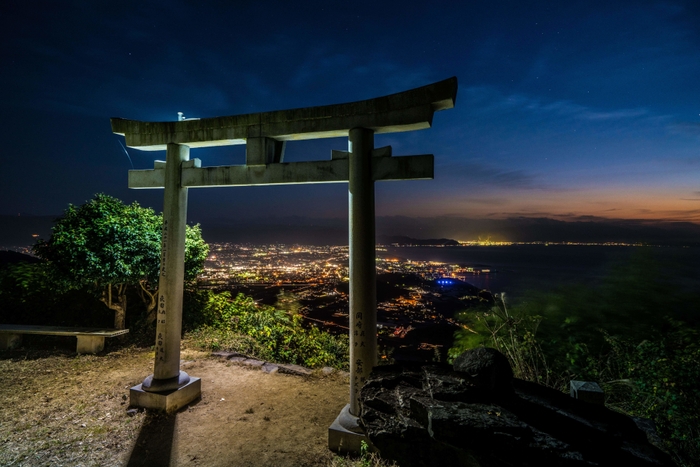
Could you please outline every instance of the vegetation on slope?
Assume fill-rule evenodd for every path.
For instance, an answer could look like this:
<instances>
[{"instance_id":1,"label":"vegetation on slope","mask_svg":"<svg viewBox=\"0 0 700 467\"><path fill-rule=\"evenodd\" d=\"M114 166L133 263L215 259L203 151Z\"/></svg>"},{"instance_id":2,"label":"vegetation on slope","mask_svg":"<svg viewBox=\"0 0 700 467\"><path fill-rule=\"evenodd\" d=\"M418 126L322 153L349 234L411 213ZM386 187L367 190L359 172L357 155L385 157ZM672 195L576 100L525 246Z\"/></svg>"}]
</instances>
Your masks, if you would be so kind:
<instances>
[{"instance_id":1,"label":"vegetation on slope","mask_svg":"<svg viewBox=\"0 0 700 467\"><path fill-rule=\"evenodd\" d=\"M700 465L700 332L692 320L700 311L691 309L700 303L697 296L677 288L669 295L672 278L659 273L660 268L643 253L631 262L614 268L609 277L598 286L587 285L571 286L547 293L533 293L518 304L508 305L503 294L496 294L496 303L477 312L462 313L460 319L464 328L457 332L450 354L452 359L468 348L483 345L497 348L508 357L517 377L569 392L569 380L597 381L606 392L608 407L628 414L653 420L667 450L673 454L679 465Z\"/></svg>"},{"instance_id":2,"label":"vegetation on slope","mask_svg":"<svg viewBox=\"0 0 700 467\"><path fill-rule=\"evenodd\" d=\"M259 305L250 297L240 294L232 298L229 292L216 293L207 290L190 292L186 296L184 311L184 325L191 330L187 334L187 338L199 348L214 351L219 350L236 351L270 361L299 364L313 368L328 366L347 370L349 358L348 336L334 336L313 326L305 327L301 315L293 312L280 310L266 305Z\"/></svg>"}]
</instances>

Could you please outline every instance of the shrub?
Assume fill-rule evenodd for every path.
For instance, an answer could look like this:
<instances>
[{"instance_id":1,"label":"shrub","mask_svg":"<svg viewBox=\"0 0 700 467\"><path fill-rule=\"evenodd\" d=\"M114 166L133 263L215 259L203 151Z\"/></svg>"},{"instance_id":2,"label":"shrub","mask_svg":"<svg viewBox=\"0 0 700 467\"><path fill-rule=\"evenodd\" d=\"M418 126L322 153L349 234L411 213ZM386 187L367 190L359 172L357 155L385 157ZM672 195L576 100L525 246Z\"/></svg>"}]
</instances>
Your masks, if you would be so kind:
<instances>
[{"instance_id":1,"label":"shrub","mask_svg":"<svg viewBox=\"0 0 700 467\"><path fill-rule=\"evenodd\" d=\"M452 360L467 349L482 346L489 346L495 348L505 355L508 359L515 377L548 386L559 387L564 383L559 379L555 379L547 363L547 359L536 337L537 331L542 318L536 315L532 316L510 312L505 300L505 294L495 294L496 304L487 311L479 311L470 315L463 313L458 318L463 324L463 329L456 333L453 347L448 352L448 356Z\"/></svg>"},{"instance_id":2,"label":"shrub","mask_svg":"<svg viewBox=\"0 0 700 467\"><path fill-rule=\"evenodd\" d=\"M608 407L630 415L648 418L654 421L667 448L681 465L700 465L700 332L684 323L669 318L660 328L647 327L644 338L613 335L599 328L595 346L587 338L588 332L577 334L577 317L565 319L560 328L561 336L549 334L543 339L537 333L540 317L526 314L519 306L510 312L502 299L493 309L462 316L464 328L456 334L455 345L449 352L452 359L468 348L480 345L488 345L496 348L508 357L516 377L561 389L568 388L568 381L572 379L598 381L606 390Z\"/></svg>"},{"instance_id":3,"label":"shrub","mask_svg":"<svg viewBox=\"0 0 700 467\"><path fill-rule=\"evenodd\" d=\"M605 376L604 387L609 396L607 403L611 407L629 414L652 419L656 424L659 434L681 463L687 465L700 465L700 332L685 326L680 322L672 321L670 330L638 343L617 337L606 336L611 350L601 362L601 376Z\"/></svg>"},{"instance_id":4,"label":"shrub","mask_svg":"<svg viewBox=\"0 0 700 467\"><path fill-rule=\"evenodd\" d=\"M263 359L285 363L301 364L310 367L332 366L338 368L347 368L349 356L348 336L334 336L313 326L307 327L303 326L303 316L296 314L290 314L265 305L259 305L250 297L240 294L233 298L229 292L215 293L211 291L192 292L186 301L186 321L188 329L194 329L187 336L197 346L204 349L237 351L256 356Z\"/></svg>"}]
</instances>

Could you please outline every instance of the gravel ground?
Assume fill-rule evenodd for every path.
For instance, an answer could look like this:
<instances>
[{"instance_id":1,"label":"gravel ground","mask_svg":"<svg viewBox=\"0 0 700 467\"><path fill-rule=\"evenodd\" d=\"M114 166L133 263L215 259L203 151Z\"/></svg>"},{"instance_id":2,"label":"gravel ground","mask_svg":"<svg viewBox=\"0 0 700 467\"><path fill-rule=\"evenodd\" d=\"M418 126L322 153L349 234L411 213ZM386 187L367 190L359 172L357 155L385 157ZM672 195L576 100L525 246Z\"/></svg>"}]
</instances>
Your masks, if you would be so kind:
<instances>
[{"instance_id":1,"label":"gravel ground","mask_svg":"<svg viewBox=\"0 0 700 467\"><path fill-rule=\"evenodd\" d=\"M202 379L203 397L171 416L142 410L128 412L128 390L152 372L153 352L146 349L125 348L98 355L78 355L66 349L32 350L25 349L0 352L0 465L7 466L168 466L325 466L340 460L327 450L327 429L348 400L348 376L336 373L326 375L320 372L304 377L276 373L270 374L197 351L182 350L182 369Z\"/></svg>"}]
</instances>

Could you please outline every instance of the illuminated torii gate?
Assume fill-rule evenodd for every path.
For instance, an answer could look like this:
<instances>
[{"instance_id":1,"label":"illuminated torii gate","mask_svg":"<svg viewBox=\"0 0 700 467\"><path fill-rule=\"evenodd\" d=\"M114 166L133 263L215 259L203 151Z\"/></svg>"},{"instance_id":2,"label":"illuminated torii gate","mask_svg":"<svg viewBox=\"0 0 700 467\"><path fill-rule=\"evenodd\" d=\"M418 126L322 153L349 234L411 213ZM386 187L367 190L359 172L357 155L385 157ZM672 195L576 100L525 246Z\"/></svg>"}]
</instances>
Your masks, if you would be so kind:
<instances>
[{"instance_id":1,"label":"illuminated torii gate","mask_svg":"<svg viewBox=\"0 0 700 467\"><path fill-rule=\"evenodd\" d=\"M429 85L392 95L351 103L232 116L163 122L145 122L111 118L112 132L125 136L126 146L147 151L166 150L166 162L156 161L154 170L129 170L129 188L164 188L163 229L155 353L154 373L129 392L131 405L170 411L177 410L201 395L201 380L180 371L180 345L184 268L185 232L188 188L313 183L349 183L349 253L350 281L349 314L350 344L350 402L329 429L329 447L336 450L357 451L364 436L357 425L359 413L359 391L377 361L376 328L376 269L374 181L432 179L434 170L433 155L392 157L391 147L374 148L374 134L408 131L429 128L435 111L453 108L456 96L457 79L452 78ZM326 138L348 136L348 151L332 151L331 160L283 163L285 141ZM190 148L246 144L246 165L201 167L200 159L189 159Z\"/></svg>"}]
</instances>

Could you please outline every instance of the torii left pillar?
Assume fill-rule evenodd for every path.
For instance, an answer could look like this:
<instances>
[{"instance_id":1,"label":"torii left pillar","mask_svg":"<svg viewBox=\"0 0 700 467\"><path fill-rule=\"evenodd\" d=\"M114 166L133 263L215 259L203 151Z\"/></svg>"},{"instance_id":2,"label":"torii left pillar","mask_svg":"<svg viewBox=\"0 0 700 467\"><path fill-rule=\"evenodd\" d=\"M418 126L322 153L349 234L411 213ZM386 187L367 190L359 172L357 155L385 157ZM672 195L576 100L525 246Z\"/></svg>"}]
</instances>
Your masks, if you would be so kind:
<instances>
[{"instance_id":1,"label":"torii left pillar","mask_svg":"<svg viewBox=\"0 0 700 467\"><path fill-rule=\"evenodd\" d=\"M349 287L350 379L350 403L345 406L329 428L328 437L329 449L340 452L361 452L362 442L369 441L363 430L359 425L359 417L361 413L360 391L377 362L376 269L374 177L372 171L372 160L375 153L374 144L374 133L371 129L361 128L354 128L349 131L348 147L349 169Z\"/></svg>"},{"instance_id":2,"label":"torii left pillar","mask_svg":"<svg viewBox=\"0 0 700 467\"><path fill-rule=\"evenodd\" d=\"M130 389L130 404L134 406L171 412L177 410L201 396L201 380L180 370L180 342L181 336L187 201L187 188L181 186L181 171L184 163L189 160L189 146L168 142L166 154L161 260L157 319L154 373L146 378L141 384Z\"/></svg>"}]
</instances>

